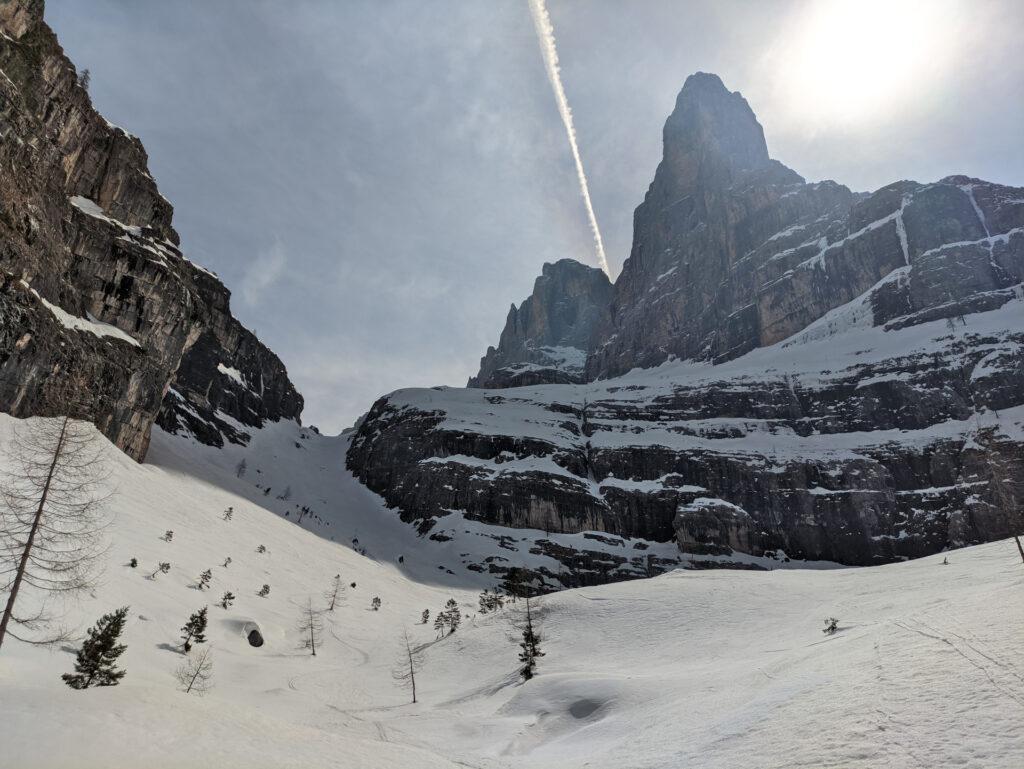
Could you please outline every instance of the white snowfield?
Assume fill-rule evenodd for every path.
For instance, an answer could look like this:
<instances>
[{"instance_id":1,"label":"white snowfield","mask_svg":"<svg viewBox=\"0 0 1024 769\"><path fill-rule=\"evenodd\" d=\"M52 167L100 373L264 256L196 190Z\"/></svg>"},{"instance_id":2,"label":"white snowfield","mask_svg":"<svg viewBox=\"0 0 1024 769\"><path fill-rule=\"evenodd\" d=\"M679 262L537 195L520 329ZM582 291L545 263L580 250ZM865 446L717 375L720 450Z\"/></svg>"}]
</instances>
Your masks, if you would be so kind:
<instances>
[{"instance_id":1,"label":"white snowfield","mask_svg":"<svg viewBox=\"0 0 1024 769\"><path fill-rule=\"evenodd\" d=\"M59 679L73 668L73 645L47 650L8 639L0 651L0 765L6 769L261 767L531 767L723 767L963 767L1020 769L1024 759L1024 568L1012 540L956 551L895 566L818 571L678 571L653 579L568 591L543 598L542 651L536 679L520 683L510 613L477 615L476 596L486 577L459 567L459 556L479 532L443 544L421 539L342 469L344 442L282 422L257 432L249 448L211 449L155 431L150 459L142 466L109 448L119 492L111 504L110 549L104 583L66 607L69 622L84 629L105 612L129 604L121 685L75 692ZM179 692L172 672L182 663L178 631L193 611L208 604L215 687L204 697ZM324 615L325 631L316 658L299 647L299 605L309 597L319 604L335 573L348 588L337 611ZM425 650L416 705L391 677L403 626ZM436 613L451 596L470 614L454 636L437 641L431 623L418 625L423 608ZM253 649L244 637L254 622L267 642ZM294 504L313 507L317 517L295 524ZM0 439L6 444L17 421L0 416ZM211 590L194 589L200 572L213 569ZM840 619L833 637L820 632L827 616ZM238 597L228 611L217 604L226 589ZM171 562L171 572L147 579L161 560ZM236 478L235 464L245 455L246 475ZM265 599L255 594L265 582L272 589ZM350 548L355 535L368 557Z\"/></svg>"}]
</instances>

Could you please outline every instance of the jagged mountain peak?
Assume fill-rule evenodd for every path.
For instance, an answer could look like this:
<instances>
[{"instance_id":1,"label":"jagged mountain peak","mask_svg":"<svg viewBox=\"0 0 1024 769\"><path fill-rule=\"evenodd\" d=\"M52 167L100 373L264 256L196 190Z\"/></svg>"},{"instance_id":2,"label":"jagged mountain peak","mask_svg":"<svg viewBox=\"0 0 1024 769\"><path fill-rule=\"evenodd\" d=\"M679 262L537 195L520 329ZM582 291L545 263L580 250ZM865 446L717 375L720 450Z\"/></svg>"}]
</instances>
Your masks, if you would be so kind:
<instances>
[{"instance_id":1,"label":"jagged mountain peak","mask_svg":"<svg viewBox=\"0 0 1024 769\"><path fill-rule=\"evenodd\" d=\"M665 123L663 134L664 156L655 181L684 193L692 192L698 187L727 181L738 171L759 169L770 165L770 160L763 129L750 106L740 93L729 91L717 75L699 72L688 77L677 98L674 110Z\"/></svg>"},{"instance_id":2,"label":"jagged mountain peak","mask_svg":"<svg viewBox=\"0 0 1024 769\"><path fill-rule=\"evenodd\" d=\"M532 293L519 307L511 306L497 348L491 346L482 360L479 374L469 380L469 387L504 387L547 382L570 382L579 380L597 331L606 321L613 286L604 271L567 258L543 265L541 274L535 281Z\"/></svg>"}]
</instances>

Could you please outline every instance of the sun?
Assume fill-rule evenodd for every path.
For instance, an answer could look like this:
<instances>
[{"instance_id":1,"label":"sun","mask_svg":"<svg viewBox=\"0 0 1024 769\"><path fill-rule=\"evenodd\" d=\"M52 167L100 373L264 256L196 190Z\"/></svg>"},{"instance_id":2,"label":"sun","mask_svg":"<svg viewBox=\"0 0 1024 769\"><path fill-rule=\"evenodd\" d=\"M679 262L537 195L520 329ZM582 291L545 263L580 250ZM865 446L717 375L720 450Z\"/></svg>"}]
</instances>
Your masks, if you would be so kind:
<instances>
[{"instance_id":1,"label":"sun","mask_svg":"<svg viewBox=\"0 0 1024 769\"><path fill-rule=\"evenodd\" d=\"M805 117L820 122L839 122L851 126L878 121L916 99L934 91L946 75L956 48L955 35L960 7L944 0L818 0L805 4L781 33L772 52L779 90L793 118Z\"/></svg>"}]
</instances>

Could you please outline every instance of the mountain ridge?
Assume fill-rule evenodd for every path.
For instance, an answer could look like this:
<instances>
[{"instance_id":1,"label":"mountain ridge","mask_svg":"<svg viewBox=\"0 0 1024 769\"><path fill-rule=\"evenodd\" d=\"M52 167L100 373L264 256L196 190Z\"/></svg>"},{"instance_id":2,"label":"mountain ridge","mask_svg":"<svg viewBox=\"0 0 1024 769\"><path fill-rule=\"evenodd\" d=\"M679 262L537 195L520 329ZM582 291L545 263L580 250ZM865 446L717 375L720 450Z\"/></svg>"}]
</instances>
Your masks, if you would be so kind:
<instances>
[{"instance_id":1,"label":"mountain ridge","mask_svg":"<svg viewBox=\"0 0 1024 769\"><path fill-rule=\"evenodd\" d=\"M2 116L7 129L0 156L8 172L0 182L5 203L0 222L0 318L0 390L5 410L16 416L68 414L93 421L108 438L138 461L146 457L152 425L158 420L169 431L185 429L211 445L248 440L246 430L232 427L221 415L227 415L253 429L275 419L299 419L303 402L288 377L282 362L230 314L230 292L215 275L185 259L172 223L173 207L158 191L142 141L104 119L94 108L78 74L44 20L41 0L10 0L0 7L0 53Z\"/></svg>"},{"instance_id":2,"label":"mountain ridge","mask_svg":"<svg viewBox=\"0 0 1024 769\"><path fill-rule=\"evenodd\" d=\"M744 565L751 556L864 565L914 557L1009 535L1020 529L1024 463L1020 429L1024 396L1024 304L1024 191L955 175L927 185L903 180L862 195L831 181L812 183L768 157L763 131L746 102L709 74L688 78L665 128L665 153L643 203L636 209L633 250L613 288L608 314L578 383L507 387L515 380L490 382L499 390L399 391L379 400L354 435L346 463L357 476L424 531L446 530L451 513L503 526L675 542L688 565ZM645 575L648 565L633 557L561 551L540 539L534 545L566 563L567 572L544 576L566 585Z\"/></svg>"}]
</instances>

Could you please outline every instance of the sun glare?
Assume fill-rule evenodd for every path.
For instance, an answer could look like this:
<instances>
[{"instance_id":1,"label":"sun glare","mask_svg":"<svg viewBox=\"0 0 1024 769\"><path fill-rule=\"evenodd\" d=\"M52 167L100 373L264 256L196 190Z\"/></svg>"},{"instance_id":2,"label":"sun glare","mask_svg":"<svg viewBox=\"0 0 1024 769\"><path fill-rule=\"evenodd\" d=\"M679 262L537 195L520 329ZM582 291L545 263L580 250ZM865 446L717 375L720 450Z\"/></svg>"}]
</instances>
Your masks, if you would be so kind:
<instances>
[{"instance_id":1,"label":"sun glare","mask_svg":"<svg viewBox=\"0 0 1024 769\"><path fill-rule=\"evenodd\" d=\"M777 59L779 84L793 116L813 117L816 121L855 124L875 122L902 105L931 91L940 81L952 57L956 10L948 3L937 0L820 0L806 4L789 33L784 31L772 55Z\"/></svg>"}]
</instances>

